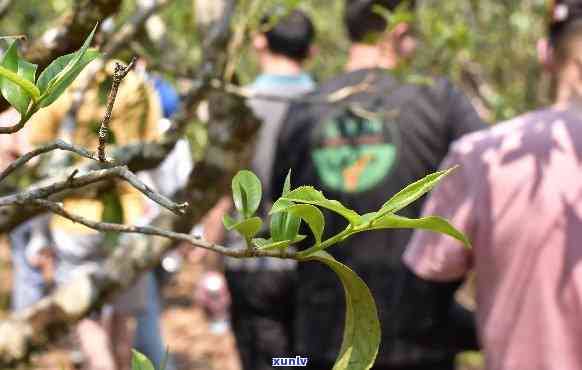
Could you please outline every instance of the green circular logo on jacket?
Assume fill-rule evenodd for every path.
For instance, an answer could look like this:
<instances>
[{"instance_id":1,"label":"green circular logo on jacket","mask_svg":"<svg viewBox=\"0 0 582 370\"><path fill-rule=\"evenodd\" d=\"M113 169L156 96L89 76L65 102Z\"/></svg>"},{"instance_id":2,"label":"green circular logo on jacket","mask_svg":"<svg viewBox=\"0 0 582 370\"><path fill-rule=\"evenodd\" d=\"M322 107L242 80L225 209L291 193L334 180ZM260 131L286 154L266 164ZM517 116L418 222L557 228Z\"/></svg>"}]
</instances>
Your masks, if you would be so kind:
<instances>
[{"instance_id":1,"label":"green circular logo on jacket","mask_svg":"<svg viewBox=\"0 0 582 370\"><path fill-rule=\"evenodd\" d=\"M312 156L317 172L322 184L331 190L352 193L357 193L367 191L380 184L390 173L396 161L397 153L397 127L395 121L383 119L378 116L365 116L358 115L347 109L327 120L315 131L314 146Z\"/></svg>"}]
</instances>

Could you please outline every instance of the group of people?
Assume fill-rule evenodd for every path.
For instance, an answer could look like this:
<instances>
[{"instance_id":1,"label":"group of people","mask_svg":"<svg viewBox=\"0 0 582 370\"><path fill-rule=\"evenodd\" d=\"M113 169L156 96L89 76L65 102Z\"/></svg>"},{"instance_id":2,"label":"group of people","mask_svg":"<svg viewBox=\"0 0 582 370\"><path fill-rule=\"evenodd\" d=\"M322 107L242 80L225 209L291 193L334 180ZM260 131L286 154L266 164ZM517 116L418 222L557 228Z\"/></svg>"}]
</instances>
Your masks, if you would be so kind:
<instances>
[{"instance_id":1,"label":"group of people","mask_svg":"<svg viewBox=\"0 0 582 370\"><path fill-rule=\"evenodd\" d=\"M351 44L344 73L318 85L306 70L307 61L315 55L315 28L308 15L298 9L275 19L268 13L252 41L262 72L249 87L249 105L262 121L250 167L259 176L266 196L258 214L266 217L271 205L280 195L289 169L293 187L312 185L361 214L376 210L391 196L409 184L441 168L459 166L431 194L398 212L411 219L433 214L446 218L472 241L470 249L446 235L403 229L361 233L329 251L334 257L351 267L368 284L377 304L382 330L382 343L373 370L454 370L456 353L469 349L483 349L488 370L517 370L582 369L582 324L580 318L582 279L576 238L582 235L581 183L578 178L582 163L582 0L555 0L549 8L548 39L539 43L540 60L555 82L555 104L487 128L467 97L447 79L435 77L430 84L414 84L392 71L412 61L417 42L409 19L393 24L375 8L415 10L415 0L346 0L344 22ZM244 370L272 369L272 358L307 356L310 370L331 370L341 345L345 306L344 292L338 278L323 265L270 258L242 259L224 258L223 270L231 300L232 327ZM13 232L11 239L15 272L14 309L30 305L42 296L39 275L45 246L53 244L59 262L55 280L68 280L78 267L95 268L116 244L141 242L117 235L99 234L56 216L34 220ZM90 369L126 369L133 334L127 329L129 317L139 317L136 339L148 342L141 349L159 365L164 350L159 327L159 285L150 273L114 303L108 316L106 310L83 321L77 331ZM178 101L166 85L133 71L120 89L117 112L111 120L113 142L156 138L162 116L170 116ZM27 142L34 146L59 137L94 148L98 118L102 115L107 82L104 76L74 112L74 94L39 112L27 126ZM77 196L64 200L65 207L108 222L147 223L159 211L121 183L114 190L100 195L98 201ZM184 142L184 153L171 156L175 161L150 174L150 182L166 195L172 194L190 171L181 167L190 155ZM205 219L204 231L209 241L237 247L246 241L224 230L220 218L233 210L230 197L223 198ZM476 313L470 312L456 302L455 293L471 271L476 277ZM327 237L342 231L347 223L338 215L326 214ZM200 304L208 303L201 285ZM56 155L51 161L71 161Z\"/></svg>"},{"instance_id":2,"label":"group of people","mask_svg":"<svg viewBox=\"0 0 582 370\"><path fill-rule=\"evenodd\" d=\"M362 233L329 250L337 259L353 268L367 283L377 303L382 330L382 342L374 369L425 370L453 370L455 355L464 350L483 349L488 370L582 369L582 325L579 319L582 274L577 263L581 255L577 239L582 229L581 182L578 176L582 167L582 86L581 50L582 40L582 0L558 0L549 5L548 39L539 42L540 60L555 82L555 104L487 128L465 95L444 78L434 78L430 85L409 83L393 71L413 59L416 43L411 22L391 23L374 9L379 5L392 12L404 7L413 12L416 2L400 0L346 0L344 21L351 44L344 73L317 86L303 69L313 50L314 26L305 14L297 10L254 39L263 72L250 87L257 95L249 102L263 122L251 167L259 176L268 195L264 210L279 197L289 169L293 187L312 185L361 214L377 210L394 192L434 171L460 166L428 196L402 210L399 215L414 218L431 215L444 216L473 242L470 249L448 236L427 231L395 230ZM232 297L232 324L245 370L271 369L272 358L300 355L309 357L308 369L331 369L342 342L344 293L338 278L324 266L312 263L298 264L265 258L245 261L225 259L224 271ZM475 315L456 302L455 292L471 272L475 274L476 308ZM347 223L338 215L326 214L326 233L331 237L344 229ZM222 239L228 245L244 242L228 234ZM222 213L230 212L227 200L219 204ZM286 100L268 98L274 95L290 98ZM349 92L336 100L337 91Z\"/></svg>"}]
</instances>

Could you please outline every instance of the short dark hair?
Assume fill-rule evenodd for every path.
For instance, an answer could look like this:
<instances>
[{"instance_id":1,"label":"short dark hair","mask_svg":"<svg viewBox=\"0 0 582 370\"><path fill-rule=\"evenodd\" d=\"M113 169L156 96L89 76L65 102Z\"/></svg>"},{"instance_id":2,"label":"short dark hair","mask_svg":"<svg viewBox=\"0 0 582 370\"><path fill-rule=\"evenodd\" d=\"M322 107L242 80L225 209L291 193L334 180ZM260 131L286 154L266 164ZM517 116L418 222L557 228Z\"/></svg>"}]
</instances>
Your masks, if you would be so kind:
<instances>
[{"instance_id":1,"label":"short dark hair","mask_svg":"<svg viewBox=\"0 0 582 370\"><path fill-rule=\"evenodd\" d=\"M557 42L564 32L568 30L571 23L582 18L582 0L555 0L550 3L548 16L549 20L549 35L551 43Z\"/></svg>"},{"instance_id":2,"label":"short dark hair","mask_svg":"<svg viewBox=\"0 0 582 370\"><path fill-rule=\"evenodd\" d=\"M550 42L555 51L557 58L562 59L566 57L570 54L570 42L573 37L577 37L581 34L582 28L582 0L555 0L550 4L548 16L549 20L549 25L548 29Z\"/></svg>"},{"instance_id":3,"label":"short dark hair","mask_svg":"<svg viewBox=\"0 0 582 370\"><path fill-rule=\"evenodd\" d=\"M386 19L380 14L373 10L375 6L379 6L391 11L393 11L402 4L406 4L413 11L416 1L414 0L346 0L344 18L345 23L349 37L352 42L361 42L366 40L370 34L377 33L384 33L388 25Z\"/></svg>"},{"instance_id":4,"label":"short dark hair","mask_svg":"<svg viewBox=\"0 0 582 370\"><path fill-rule=\"evenodd\" d=\"M315 36L315 28L310 18L303 12L299 10L295 10L290 13L277 20L276 24L269 26L267 31L264 32L267 42L269 50L273 53L282 55L297 61L302 61L308 57L311 45ZM271 16L266 16L263 20L263 25L269 25Z\"/></svg>"}]
</instances>

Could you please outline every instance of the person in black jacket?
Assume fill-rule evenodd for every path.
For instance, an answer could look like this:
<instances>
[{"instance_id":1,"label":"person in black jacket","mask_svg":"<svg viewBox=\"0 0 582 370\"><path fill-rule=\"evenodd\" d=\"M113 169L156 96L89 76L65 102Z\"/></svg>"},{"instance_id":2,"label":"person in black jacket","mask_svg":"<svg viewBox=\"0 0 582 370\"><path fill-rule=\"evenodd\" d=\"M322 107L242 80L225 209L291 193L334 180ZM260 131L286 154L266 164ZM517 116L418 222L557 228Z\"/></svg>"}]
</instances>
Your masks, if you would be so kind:
<instances>
[{"instance_id":1,"label":"person in black jacket","mask_svg":"<svg viewBox=\"0 0 582 370\"><path fill-rule=\"evenodd\" d=\"M271 187L275 199L283 185L287 172L292 169L292 186L311 185L322 190L328 198L338 200L361 214L377 210L391 196L407 185L438 169L452 141L467 133L481 129L484 125L466 97L446 79L436 77L429 85L408 83L394 72L413 57L416 44L411 23L387 24L387 20L375 10L376 5L391 11L414 11L414 2L398 0L352 0L346 2L345 21L352 44L345 73L323 84L313 93L291 106L279 137ZM476 346L472 317L453 305L451 295L457 284L436 284L423 281L406 272L401 261L402 254L411 234L411 230L391 230L358 234L330 251L336 258L354 269L369 286L377 303L382 329L382 341L375 369L405 369L442 370L453 369L454 355L462 348ZM344 292L337 277L323 265L305 263L298 266L299 287L296 295L295 352L308 357L312 369L331 369L340 347L345 313ZM326 232L328 237L343 230L347 224L340 216L328 214L326 218ZM418 217L422 206L421 200L400 212L405 217ZM454 329L450 315L460 313L462 325L455 336L442 329ZM403 288L417 294L406 294L406 302L400 300ZM419 321L409 320L411 311L418 315Z\"/></svg>"}]
</instances>

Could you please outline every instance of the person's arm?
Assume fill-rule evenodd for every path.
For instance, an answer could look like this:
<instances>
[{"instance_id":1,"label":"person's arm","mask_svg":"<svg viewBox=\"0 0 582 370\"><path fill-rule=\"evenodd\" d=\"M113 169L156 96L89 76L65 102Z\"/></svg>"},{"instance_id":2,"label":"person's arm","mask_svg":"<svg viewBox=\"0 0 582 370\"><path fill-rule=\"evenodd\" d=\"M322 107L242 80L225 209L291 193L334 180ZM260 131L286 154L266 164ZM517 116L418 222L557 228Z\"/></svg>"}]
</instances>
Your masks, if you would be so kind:
<instances>
[{"instance_id":1,"label":"person's arm","mask_svg":"<svg viewBox=\"0 0 582 370\"><path fill-rule=\"evenodd\" d=\"M440 346L457 351L477 348L478 344L473 314L457 304L454 298L455 292L461 284L465 275L472 268L472 252L458 241L448 236L427 231L416 231L403 257L407 270L403 275L399 293L398 330L400 336L428 345ZM430 195L425 205L423 215L437 215L447 219L470 239L474 232L474 222L472 216L472 195L466 172L467 166L462 166L463 158L453 149L442 165L444 169L460 164L462 165L441 182Z\"/></svg>"}]
</instances>

